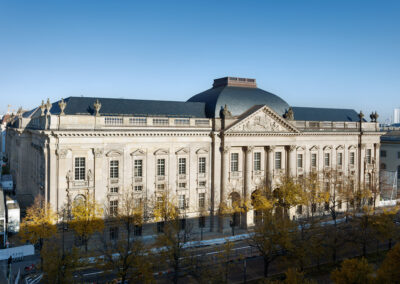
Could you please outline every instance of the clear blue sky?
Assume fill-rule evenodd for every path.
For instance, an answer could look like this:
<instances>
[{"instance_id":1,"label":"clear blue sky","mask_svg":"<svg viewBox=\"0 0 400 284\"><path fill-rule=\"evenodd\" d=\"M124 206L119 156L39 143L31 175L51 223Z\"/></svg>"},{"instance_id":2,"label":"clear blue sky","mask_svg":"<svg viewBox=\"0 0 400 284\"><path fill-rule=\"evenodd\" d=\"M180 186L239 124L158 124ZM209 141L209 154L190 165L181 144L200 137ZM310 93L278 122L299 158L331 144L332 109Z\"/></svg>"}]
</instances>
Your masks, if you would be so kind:
<instances>
[{"instance_id":1,"label":"clear blue sky","mask_svg":"<svg viewBox=\"0 0 400 284\"><path fill-rule=\"evenodd\" d=\"M120 0L66 1L34 1L0 0L0 112L6 111L8 105L30 109L48 97L53 101L70 96L88 96L182 100L211 87L212 79L228 75L256 78L260 88L275 93L294 106L335 107L361 109L368 114L375 109L381 114L381 121L390 117L395 106L400 106L400 1L369 0L261 1L204 1L124 1Z\"/></svg>"}]
</instances>

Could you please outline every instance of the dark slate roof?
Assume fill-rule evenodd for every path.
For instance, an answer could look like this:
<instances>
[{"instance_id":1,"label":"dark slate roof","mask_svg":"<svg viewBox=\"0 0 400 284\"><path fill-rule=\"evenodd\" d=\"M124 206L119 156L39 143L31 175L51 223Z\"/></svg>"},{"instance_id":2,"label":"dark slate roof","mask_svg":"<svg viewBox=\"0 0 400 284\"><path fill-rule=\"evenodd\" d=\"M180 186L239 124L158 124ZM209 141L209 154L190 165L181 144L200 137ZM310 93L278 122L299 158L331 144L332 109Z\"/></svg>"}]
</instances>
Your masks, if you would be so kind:
<instances>
[{"instance_id":1,"label":"dark slate roof","mask_svg":"<svg viewBox=\"0 0 400 284\"><path fill-rule=\"evenodd\" d=\"M343 109L325 108L303 107L292 107L294 114L294 120L317 121L341 121L358 122L359 120L358 114L355 110L351 109Z\"/></svg>"},{"instance_id":2,"label":"dark slate roof","mask_svg":"<svg viewBox=\"0 0 400 284\"><path fill-rule=\"evenodd\" d=\"M229 110L234 117L240 115L255 105L267 105L282 116L289 107L289 106L282 98L258 88L235 87L231 86L219 86L205 91L194 96L189 99L188 102L202 102L206 104L206 112L208 117L219 117L220 110L226 104Z\"/></svg>"},{"instance_id":3,"label":"dark slate roof","mask_svg":"<svg viewBox=\"0 0 400 284\"><path fill-rule=\"evenodd\" d=\"M92 115L94 112L93 103L98 99L101 104L100 115L122 115L145 116L156 116L179 117L189 117L206 118L205 109L205 103L200 103L169 101L145 100L109 98L84 97L69 97L63 100L68 104L63 112L67 115L88 114ZM52 104L51 114L60 114L60 109L57 101Z\"/></svg>"},{"instance_id":4,"label":"dark slate roof","mask_svg":"<svg viewBox=\"0 0 400 284\"><path fill-rule=\"evenodd\" d=\"M390 131L385 134L386 135L381 136L381 141L384 142L400 142L400 131Z\"/></svg>"}]
</instances>

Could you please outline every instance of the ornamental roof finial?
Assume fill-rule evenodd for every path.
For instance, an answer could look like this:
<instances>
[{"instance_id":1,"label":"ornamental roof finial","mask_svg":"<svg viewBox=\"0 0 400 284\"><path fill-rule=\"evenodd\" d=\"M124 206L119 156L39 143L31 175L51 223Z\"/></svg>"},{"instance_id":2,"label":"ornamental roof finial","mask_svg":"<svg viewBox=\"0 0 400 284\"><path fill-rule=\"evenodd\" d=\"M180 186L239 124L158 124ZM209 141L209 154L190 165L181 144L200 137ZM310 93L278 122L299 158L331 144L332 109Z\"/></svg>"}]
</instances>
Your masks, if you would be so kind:
<instances>
[{"instance_id":1,"label":"ornamental roof finial","mask_svg":"<svg viewBox=\"0 0 400 284\"><path fill-rule=\"evenodd\" d=\"M42 100L42 102L40 106L41 112L41 116L44 116L46 107L44 103L44 100Z\"/></svg>"},{"instance_id":2,"label":"ornamental roof finial","mask_svg":"<svg viewBox=\"0 0 400 284\"><path fill-rule=\"evenodd\" d=\"M101 108L102 105L101 104L98 99L97 99L95 103L94 104L95 115L98 116L100 115L99 112Z\"/></svg>"},{"instance_id":3,"label":"ornamental roof finial","mask_svg":"<svg viewBox=\"0 0 400 284\"><path fill-rule=\"evenodd\" d=\"M50 110L52 105L48 97L46 104L47 115L51 115Z\"/></svg>"},{"instance_id":4,"label":"ornamental roof finial","mask_svg":"<svg viewBox=\"0 0 400 284\"><path fill-rule=\"evenodd\" d=\"M67 105L66 101L65 103L63 99L63 97L60 102L58 104L60 108L61 112L60 111L60 115L65 115L64 111Z\"/></svg>"}]
</instances>

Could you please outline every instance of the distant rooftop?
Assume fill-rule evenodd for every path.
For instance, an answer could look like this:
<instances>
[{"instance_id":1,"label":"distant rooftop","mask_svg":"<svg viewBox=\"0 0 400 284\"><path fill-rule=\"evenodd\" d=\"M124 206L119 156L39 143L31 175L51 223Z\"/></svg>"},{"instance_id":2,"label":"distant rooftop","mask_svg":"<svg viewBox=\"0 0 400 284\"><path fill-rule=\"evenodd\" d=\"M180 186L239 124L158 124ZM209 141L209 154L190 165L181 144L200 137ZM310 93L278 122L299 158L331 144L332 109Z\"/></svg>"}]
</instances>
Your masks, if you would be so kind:
<instances>
[{"instance_id":1,"label":"distant rooftop","mask_svg":"<svg viewBox=\"0 0 400 284\"><path fill-rule=\"evenodd\" d=\"M256 79L245 78L233 77L222 77L224 78L215 79L213 84L213 88L216 88L222 86L227 86L242 87L253 88L257 88Z\"/></svg>"}]
</instances>

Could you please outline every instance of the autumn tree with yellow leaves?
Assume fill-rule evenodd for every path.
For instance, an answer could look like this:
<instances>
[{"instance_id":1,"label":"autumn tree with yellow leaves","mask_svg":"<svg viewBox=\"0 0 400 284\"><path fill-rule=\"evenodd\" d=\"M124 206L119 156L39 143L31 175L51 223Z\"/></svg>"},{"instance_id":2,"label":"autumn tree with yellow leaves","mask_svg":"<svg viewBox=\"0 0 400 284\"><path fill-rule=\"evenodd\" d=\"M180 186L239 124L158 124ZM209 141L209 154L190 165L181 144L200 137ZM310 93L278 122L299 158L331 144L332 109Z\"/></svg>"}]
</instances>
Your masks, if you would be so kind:
<instances>
[{"instance_id":1,"label":"autumn tree with yellow leaves","mask_svg":"<svg viewBox=\"0 0 400 284\"><path fill-rule=\"evenodd\" d=\"M178 283L179 275L183 266L191 265L189 264L190 259L188 254L185 250L185 243L190 240L191 225L186 223L185 215L185 209L179 209L175 202L175 198L166 192L161 192L154 201L153 208L154 220L160 224L158 235L156 239L156 244L159 249L160 256L163 257L165 263L167 263L173 268L173 283Z\"/></svg>"},{"instance_id":2,"label":"autumn tree with yellow leaves","mask_svg":"<svg viewBox=\"0 0 400 284\"><path fill-rule=\"evenodd\" d=\"M85 252L89 251L88 250L88 244L89 240L94 233L103 231L104 226L103 209L95 200L93 195L86 194L84 200L78 202L74 202L71 207L72 220L70 221L70 225L82 242L85 247Z\"/></svg>"},{"instance_id":3,"label":"autumn tree with yellow leaves","mask_svg":"<svg viewBox=\"0 0 400 284\"><path fill-rule=\"evenodd\" d=\"M45 202L42 196L37 196L31 206L27 208L25 218L22 220L19 235L22 241L28 241L33 244L37 244L40 251L41 251L45 240L51 237L56 234L57 230L56 225L57 220L57 216L55 212L51 208L50 204ZM43 259L41 255L41 262L43 265Z\"/></svg>"},{"instance_id":4,"label":"autumn tree with yellow leaves","mask_svg":"<svg viewBox=\"0 0 400 284\"><path fill-rule=\"evenodd\" d=\"M79 250L75 247L66 251L64 251L60 244L59 240L57 238L53 238L53 239L45 243L41 252L41 256L43 257L43 264L41 268L44 275L43 279L44 283L58 284L62 284L73 283L74 281L73 273L77 267L84 265L84 264L79 254Z\"/></svg>"},{"instance_id":5,"label":"autumn tree with yellow leaves","mask_svg":"<svg viewBox=\"0 0 400 284\"><path fill-rule=\"evenodd\" d=\"M99 249L103 257L98 260L98 266L103 270L110 270L115 271L123 284L126 281L145 283L152 283L154 280L152 275L153 271L152 261L150 260L151 256L149 249L140 239L136 238L134 232L142 226L144 221L144 209L143 202L135 197L133 193L127 191L120 196L117 212L110 213L111 209L107 208L108 216L107 226L117 228L118 232L118 240L110 240L105 236L102 240L104 245Z\"/></svg>"}]
</instances>

